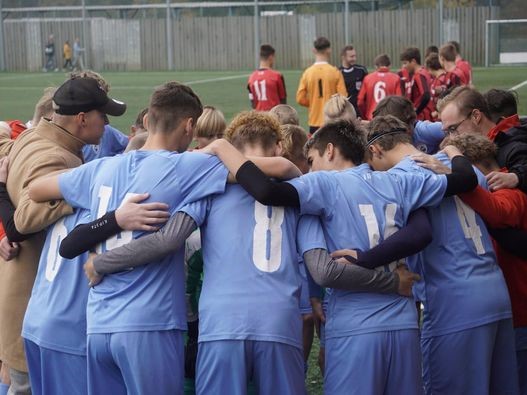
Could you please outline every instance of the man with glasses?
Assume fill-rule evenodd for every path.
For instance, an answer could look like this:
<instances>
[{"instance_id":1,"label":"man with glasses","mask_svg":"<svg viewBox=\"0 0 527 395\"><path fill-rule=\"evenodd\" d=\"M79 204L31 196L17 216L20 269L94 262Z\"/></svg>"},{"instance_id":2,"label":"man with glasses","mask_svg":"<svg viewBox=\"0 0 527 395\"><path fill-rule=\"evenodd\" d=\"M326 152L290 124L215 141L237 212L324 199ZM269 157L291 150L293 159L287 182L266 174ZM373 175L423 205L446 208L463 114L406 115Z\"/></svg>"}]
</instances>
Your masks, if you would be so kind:
<instances>
[{"instance_id":1,"label":"man with glasses","mask_svg":"<svg viewBox=\"0 0 527 395\"><path fill-rule=\"evenodd\" d=\"M443 131L447 134L478 133L485 136L495 143L498 148L497 158L499 166L508 168L509 173L497 172L492 172L487 175L487 180L490 190L497 190L507 188L519 188L527 193L527 127L521 124L516 110L514 115L503 119L497 123L493 121L486 102L484 96L475 89L466 86L457 88L439 102L438 107L443 125Z\"/></svg>"}]
</instances>

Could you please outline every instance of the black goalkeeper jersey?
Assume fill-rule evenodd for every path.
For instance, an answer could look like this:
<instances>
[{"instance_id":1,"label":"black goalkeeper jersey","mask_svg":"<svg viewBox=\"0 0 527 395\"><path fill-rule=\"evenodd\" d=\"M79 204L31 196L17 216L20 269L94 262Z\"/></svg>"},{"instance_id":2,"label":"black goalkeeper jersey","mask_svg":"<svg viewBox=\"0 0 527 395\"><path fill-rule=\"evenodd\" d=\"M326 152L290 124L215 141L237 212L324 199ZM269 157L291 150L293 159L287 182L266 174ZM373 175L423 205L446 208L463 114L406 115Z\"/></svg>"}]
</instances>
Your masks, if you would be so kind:
<instances>
[{"instance_id":1,"label":"black goalkeeper jersey","mask_svg":"<svg viewBox=\"0 0 527 395\"><path fill-rule=\"evenodd\" d=\"M356 64L349 68L339 67L339 69L343 75L350 102L354 107L359 117L360 113L357 104L357 98L364 78L368 73L367 69L364 66Z\"/></svg>"}]
</instances>

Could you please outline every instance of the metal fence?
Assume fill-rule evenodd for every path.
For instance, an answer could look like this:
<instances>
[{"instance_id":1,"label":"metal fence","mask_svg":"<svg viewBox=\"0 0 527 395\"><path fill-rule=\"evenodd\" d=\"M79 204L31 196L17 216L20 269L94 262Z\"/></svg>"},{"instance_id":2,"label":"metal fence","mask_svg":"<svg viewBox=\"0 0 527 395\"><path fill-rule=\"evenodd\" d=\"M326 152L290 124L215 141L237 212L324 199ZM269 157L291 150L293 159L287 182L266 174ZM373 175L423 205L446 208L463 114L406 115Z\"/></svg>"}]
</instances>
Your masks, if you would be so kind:
<instances>
[{"instance_id":1,"label":"metal fence","mask_svg":"<svg viewBox=\"0 0 527 395\"><path fill-rule=\"evenodd\" d=\"M326 36L331 40L333 51L333 62L338 63L339 49L349 43L355 45L361 63L371 65L375 56L386 52L392 59L392 64L398 64L399 54L406 46L418 46L423 52L429 44L441 45L441 41L454 40L461 42L463 56L476 65L484 64L484 48L485 20L499 18L499 8L486 6L480 7L446 8L440 13L438 9L407 9L354 12L338 12L264 16L190 16L183 13L176 17L141 17L133 19L119 19L104 17L88 17L3 19L4 68L9 71L39 71L45 63L44 47L49 34L54 34L58 66L62 64L62 45L66 39L72 43L77 36L85 49L88 66L96 70L240 70L254 68L257 43L271 43L277 50L277 69L298 69L306 67L313 59L311 50L313 39L318 36Z\"/></svg>"}]
</instances>

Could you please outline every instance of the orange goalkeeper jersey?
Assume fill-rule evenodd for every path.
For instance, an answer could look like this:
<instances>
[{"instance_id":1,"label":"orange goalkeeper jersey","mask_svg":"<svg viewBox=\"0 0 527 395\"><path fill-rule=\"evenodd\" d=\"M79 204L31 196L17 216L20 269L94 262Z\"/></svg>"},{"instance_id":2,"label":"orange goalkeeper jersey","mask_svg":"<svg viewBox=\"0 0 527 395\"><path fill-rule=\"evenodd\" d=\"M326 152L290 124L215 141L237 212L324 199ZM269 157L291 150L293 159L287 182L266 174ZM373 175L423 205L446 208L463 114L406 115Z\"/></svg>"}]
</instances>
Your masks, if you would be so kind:
<instances>
[{"instance_id":1,"label":"orange goalkeeper jersey","mask_svg":"<svg viewBox=\"0 0 527 395\"><path fill-rule=\"evenodd\" d=\"M325 104L333 94L338 93L347 97L347 92L342 74L337 68L325 62L316 62L304 71L300 81L296 96L296 101L301 105L309 108L309 115L308 124L312 127L320 127L324 124L323 109Z\"/></svg>"}]
</instances>

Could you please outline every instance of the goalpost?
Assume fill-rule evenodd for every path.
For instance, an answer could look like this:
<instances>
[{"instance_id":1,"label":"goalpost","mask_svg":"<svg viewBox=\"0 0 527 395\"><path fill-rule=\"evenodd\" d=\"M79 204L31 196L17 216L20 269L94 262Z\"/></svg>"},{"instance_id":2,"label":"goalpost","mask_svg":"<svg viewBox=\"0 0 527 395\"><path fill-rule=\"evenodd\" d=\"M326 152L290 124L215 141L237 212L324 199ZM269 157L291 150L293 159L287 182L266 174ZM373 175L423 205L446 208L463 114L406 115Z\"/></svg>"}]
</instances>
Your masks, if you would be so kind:
<instances>
[{"instance_id":1,"label":"goalpost","mask_svg":"<svg viewBox=\"0 0 527 395\"><path fill-rule=\"evenodd\" d=\"M485 29L485 67L489 67L492 64L527 64L527 19L509 19L505 20L486 20Z\"/></svg>"}]
</instances>

